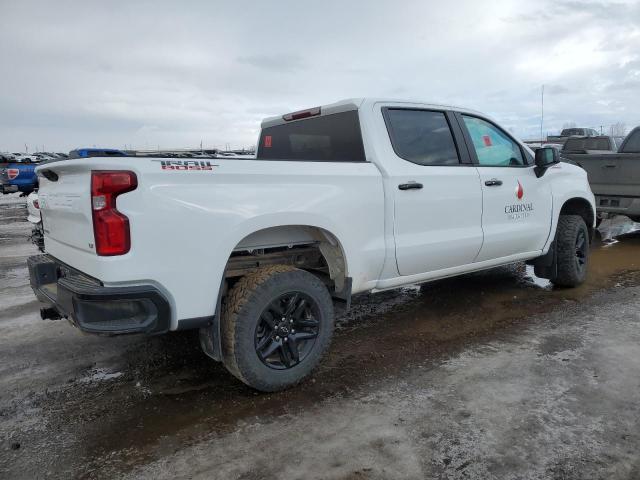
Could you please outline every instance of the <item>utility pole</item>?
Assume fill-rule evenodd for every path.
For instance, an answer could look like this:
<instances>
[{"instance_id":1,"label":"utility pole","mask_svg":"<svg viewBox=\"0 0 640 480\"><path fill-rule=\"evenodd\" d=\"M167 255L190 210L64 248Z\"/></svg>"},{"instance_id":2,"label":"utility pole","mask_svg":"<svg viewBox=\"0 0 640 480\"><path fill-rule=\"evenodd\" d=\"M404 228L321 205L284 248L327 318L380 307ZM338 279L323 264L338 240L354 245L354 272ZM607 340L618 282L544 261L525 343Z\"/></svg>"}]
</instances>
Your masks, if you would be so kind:
<instances>
[{"instance_id":1,"label":"utility pole","mask_svg":"<svg viewBox=\"0 0 640 480\"><path fill-rule=\"evenodd\" d=\"M601 125L600 128L600 134L603 135L603 125Z\"/></svg>"},{"instance_id":2,"label":"utility pole","mask_svg":"<svg viewBox=\"0 0 640 480\"><path fill-rule=\"evenodd\" d=\"M540 138L541 142L544 142L543 131L544 111L544 84L542 85L541 96L541 115L540 134Z\"/></svg>"}]
</instances>

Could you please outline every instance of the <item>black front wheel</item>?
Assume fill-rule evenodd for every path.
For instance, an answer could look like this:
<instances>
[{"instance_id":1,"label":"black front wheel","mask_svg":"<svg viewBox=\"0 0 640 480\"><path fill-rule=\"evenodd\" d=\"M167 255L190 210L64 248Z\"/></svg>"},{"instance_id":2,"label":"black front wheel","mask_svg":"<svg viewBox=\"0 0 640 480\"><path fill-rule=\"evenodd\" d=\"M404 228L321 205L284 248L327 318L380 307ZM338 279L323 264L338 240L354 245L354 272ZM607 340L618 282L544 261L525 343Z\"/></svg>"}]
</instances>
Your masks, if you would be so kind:
<instances>
[{"instance_id":1,"label":"black front wheel","mask_svg":"<svg viewBox=\"0 0 640 480\"><path fill-rule=\"evenodd\" d=\"M313 370L328 347L332 336L334 316L332 300L325 285L311 273L285 265L275 265L256 270L239 280L229 293L225 301L221 320L224 362L229 371L249 386L262 391L276 391L285 389L299 382Z\"/></svg>"},{"instance_id":2,"label":"black front wheel","mask_svg":"<svg viewBox=\"0 0 640 480\"><path fill-rule=\"evenodd\" d=\"M586 225L582 217L578 215L561 215L558 222L556 238L557 260L557 276L552 280L555 285L567 287L574 287L583 283L586 278L589 259L590 244L589 233Z\"/></svg>"}]
</instances>

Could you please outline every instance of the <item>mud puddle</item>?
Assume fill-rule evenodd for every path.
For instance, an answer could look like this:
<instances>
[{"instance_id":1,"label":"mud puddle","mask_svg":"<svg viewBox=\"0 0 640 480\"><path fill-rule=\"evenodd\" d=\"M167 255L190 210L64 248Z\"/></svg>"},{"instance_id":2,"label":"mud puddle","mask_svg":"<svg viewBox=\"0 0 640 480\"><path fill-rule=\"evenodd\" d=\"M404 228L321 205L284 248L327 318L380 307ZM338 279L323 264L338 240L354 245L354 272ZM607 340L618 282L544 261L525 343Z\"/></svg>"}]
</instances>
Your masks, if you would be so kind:
<instances>
[{"instance_id":1,"label":"mud puddle","mask_svg":"<svg viewBox=\"0 0 640 480\"><path fill-rule=\"evenodd\" d=\"M418 366L428 368L438 365L466 347L482 345L488 340L513 335L528 325L534 315L576 304L596 291L640 282L640 225L615 219L602 224L591 254L588 281L577 289L555 289L545 280L534 277L531 268L518 264L391 292L355 297L351 311L338 313L336 334L330 352L312 378L295 389L277 394L257 394L230 376L222 366L210 361L200 352L195 336L189 332L150 339L137 339L126 345L111 365L80 365L75 376L68 384L44 393L34 392L0 412L0 418L28 416L27 424L17 422L7 441L20 442L22 447L11 454L11 472L50 472L50 476L109 477L203 439L222 434L244 425L276 421L337 397L359 396L391 376L398 377ZM37 462L28 457L38 454Z\"/></svg>"}]
</instances>

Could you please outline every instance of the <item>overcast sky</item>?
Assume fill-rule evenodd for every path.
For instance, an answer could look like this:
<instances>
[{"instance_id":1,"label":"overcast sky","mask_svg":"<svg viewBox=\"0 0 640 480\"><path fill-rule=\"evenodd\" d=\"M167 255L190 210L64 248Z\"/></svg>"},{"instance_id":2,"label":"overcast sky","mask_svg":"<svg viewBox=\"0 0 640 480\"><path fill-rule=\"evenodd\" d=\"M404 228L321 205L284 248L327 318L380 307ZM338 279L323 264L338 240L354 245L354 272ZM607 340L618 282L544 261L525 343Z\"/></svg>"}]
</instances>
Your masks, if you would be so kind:
<instances>
[{"instance_id":1,"label":"overcast sky","mask_svg":"<svg viewBox=\"0 0 640 480\"><path fill-rule=\"evenodd\" d=\"M132 1L24 1L0 0L0 150L19 151L41 149L65 151L78 146L96 146L152 148L211 146L248 146L255 143L262 117L328 103L344 98L367 96L405 98L462 105L488 113L520 137L531 138L540 132L540 85L545 84L545 131L554 132L567 122L598 128L620 121L631 127L640 124L640 1L599 2L556 1L330 1Z\"/></svg>"}]
</instances>

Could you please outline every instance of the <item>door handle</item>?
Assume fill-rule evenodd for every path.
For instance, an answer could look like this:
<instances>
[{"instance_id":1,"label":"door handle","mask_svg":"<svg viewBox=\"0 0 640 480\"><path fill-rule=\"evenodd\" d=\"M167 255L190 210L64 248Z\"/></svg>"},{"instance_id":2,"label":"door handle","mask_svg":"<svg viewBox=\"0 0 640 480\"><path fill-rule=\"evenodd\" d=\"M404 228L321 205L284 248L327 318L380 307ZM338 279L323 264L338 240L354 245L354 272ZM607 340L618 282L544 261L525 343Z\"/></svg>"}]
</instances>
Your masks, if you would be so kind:
<instances>
[{"instance_id":1,"label":"door handle","mask_svg":"<svg viewBox=\"0 0 640 480\"><path fill-rule=\"evenodd\" d=\"M618 166L614 164L606 164L601 167L603 168L615 168Z\"/></svg>"},{"instance_id":2,"label":"door handle","mask_svg":"<svg viewBox=\"0 0 640 480\"><path fill-rule=\"evenodd\" d=\"M485 185L488 186L499 186L503 184L504 183L500 180L496 179L493 179L485 181Z\"/></svg>"},{"instance_id":3,"label":"door handle","mask_svg":"<svg viewBox=\"0 0 640 480\"><path fill-rule=\"evenodd\" d=\"M423 188L423 184L415 182L411 182L409 183L399 184L398 187L401 190L417 189L421 189Z\"/></svg>"}]
</instances>

